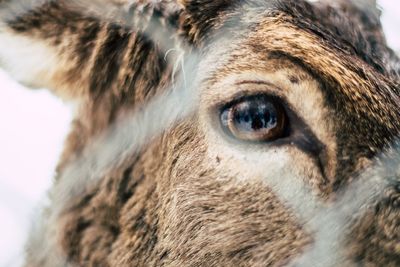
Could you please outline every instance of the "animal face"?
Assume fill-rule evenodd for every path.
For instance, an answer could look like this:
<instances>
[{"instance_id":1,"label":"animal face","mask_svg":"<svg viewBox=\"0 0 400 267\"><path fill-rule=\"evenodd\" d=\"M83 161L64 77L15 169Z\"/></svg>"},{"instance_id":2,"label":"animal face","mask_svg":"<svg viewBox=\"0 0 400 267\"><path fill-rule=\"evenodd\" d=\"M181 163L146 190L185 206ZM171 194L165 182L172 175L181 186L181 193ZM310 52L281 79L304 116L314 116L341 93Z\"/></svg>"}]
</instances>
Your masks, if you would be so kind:
<instances>
[{"instance_id":1,"label":"animal face","mask_svg":"<svg viewBox=\"0 0 400 267\"><path fill-rule=\"evenodd\" d=\"M240 2L221 0L148 3L137 1L129 6L134 13L133 29L95 13L83 13L72 4L55 1L21 13L17 18L7 19L0 31L0 38L12 42L17 38L34 41L41 53L51 55L34 75L19 73L14 58L0 52L6 67L24 82L31 84L45 83L58 94L81 102L80 113L75 121L59 166L57 180L52 191L53 204L45 215L49 222L44 223L38 237L34 234L28 249L27 266L50 266L72 264L87 266L279 266L290 264L305 266L398 265L400 260L398 248L399 202L398 177L388 179L383 173L373 174L373 184L364 172L374 168L377 157L385 154L391 167L397 154L388 150L399 132L397 58L385 43L378 19L355 3L340 2L311 4L301 1ZM170 44L163 44L172 29L185 56L185 60L168 62ZM1 3L0 9L9 10L14 7L12 3ZM13 52L17 57L27 50L16 46ZM106 3L117 10L126 3L114 4ZM37 249L45 253L36 256ZM50 241L40 245L43 238ZM361 195L352 199L354 192Z\"/></svg>"}]
</instances>

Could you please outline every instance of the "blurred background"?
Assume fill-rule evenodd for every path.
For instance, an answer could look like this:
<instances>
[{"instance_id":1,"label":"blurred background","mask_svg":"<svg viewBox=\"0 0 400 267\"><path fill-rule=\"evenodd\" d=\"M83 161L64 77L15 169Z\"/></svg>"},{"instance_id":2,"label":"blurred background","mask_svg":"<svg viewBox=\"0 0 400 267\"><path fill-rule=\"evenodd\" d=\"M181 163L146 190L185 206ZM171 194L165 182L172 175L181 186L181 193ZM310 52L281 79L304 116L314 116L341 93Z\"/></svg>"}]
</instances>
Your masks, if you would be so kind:
<instances>
[{"instance_id":1,"label":"blurred background","mask_svg":"<svg viewBox=\"0 0 400 267\"><path fill-rule=\"evenodd\" d=\"M0 70L0 203L0 267L9 267L20 266L22 262L23 248L31 222L39 215L39 208L46 203L46 190L50 187L54 172L72 117L73 107L53 96L47 90L31 90L23 87L15 82L6 74ZM383 10L382 20L389 44L395 51L400 52L400 5L398 0L380 0L379 3Z\"/></svg>"}]
</instances>

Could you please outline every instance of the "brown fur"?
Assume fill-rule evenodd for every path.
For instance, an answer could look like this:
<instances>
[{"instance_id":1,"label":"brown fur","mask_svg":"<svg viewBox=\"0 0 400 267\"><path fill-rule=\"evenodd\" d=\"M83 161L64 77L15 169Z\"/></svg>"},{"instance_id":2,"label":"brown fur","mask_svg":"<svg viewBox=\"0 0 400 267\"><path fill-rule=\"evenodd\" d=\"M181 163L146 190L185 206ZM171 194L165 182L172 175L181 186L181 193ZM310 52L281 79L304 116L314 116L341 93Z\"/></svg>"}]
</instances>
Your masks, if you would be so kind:
<instances>
[{"instance_id":1,"label":"brown fur","mask_svg":"<svg viewBox=\"0 0 400 267\"><path fill-rule=\"evenodd\" d=\"M270 153L272 159L285 147L290 158L289 174L302 176L321 200L327 201L348 184L395 140L399 133L399 60L386 45L379 18L344 0L334 5L324 2L312 4L302 1L248 1L246 5L234 0L184 0L153 4L137 0L132 7L133 16L143 13L133 27L98 18L95 14L89 15L63 1L51 1L7 21L7 31L42 42L55 50L60 62L54 69L52 76L44 75L43 82L57 94L67 99L80 100L80 108L65 146L64 153L57 169L56 186L69 164L83 156L88 147L124 114L141 107L173 85L174 61L164 61L167 48L143 34L153 18L161 27L161 37L169 36L171 28L175 33L171 40L186 48L186 53L199 53L202 59L195 67L199 74L199 108L185 120L166 130L149 144L133 152L105 174L98 184L93 184L68 203L62 203L63 208L52 228L57 233L55 249L71 263L82 266L283 266L303 253L313 241L313 236L284 201L252 171L249 149ZM295 140L283 141L281 145L243 147L223 142L212 125L215 108L237 93L238 89L228 78L241 76L246 80L266 76L279 90L259 86L261 91L276 94L285 99L294 112L298 126L310 136L315 147L303 146ZM399 180L397 176L382 201L356 220L344 246L350 260L364 266L400 266L400 239ZM36 250L40 243L33 240L27 250L26 266L53 266L50 252L38 258ZM0 10L12 7L9 1L0 1ZM254 85L245 90L252 92Z\"/></svg>"}]
</instances>

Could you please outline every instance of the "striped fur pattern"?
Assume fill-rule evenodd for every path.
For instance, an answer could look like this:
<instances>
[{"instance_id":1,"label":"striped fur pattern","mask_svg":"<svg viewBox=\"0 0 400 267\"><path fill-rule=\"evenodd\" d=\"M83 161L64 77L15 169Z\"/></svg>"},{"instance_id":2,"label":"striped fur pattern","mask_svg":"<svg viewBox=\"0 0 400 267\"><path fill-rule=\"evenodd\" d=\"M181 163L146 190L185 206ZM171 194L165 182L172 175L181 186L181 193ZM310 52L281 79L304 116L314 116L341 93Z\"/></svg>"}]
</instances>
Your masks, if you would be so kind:
<instances>
[{"instance_id":1,"label":"striped fur pattern","mask_svg":"<svg viewBox=\"0 0 400 267\"><path fill-rule=\"evenodd\" d=\"M117 156L122 159L107 167L96 182L82 186L82 191L68 199L55 214L53 210L54 203L44 211L42 224L27 245L25 266L283 266L292 264L319 240L306 222L312 219L295 207L306 200L297 196L299 183L323 207L331 205L351 183L366 180L362 174L379 165L394 175L377 174L378 180L390 179L381 196L345 217L347 228L335 230L341 237L332 252L342 256L322 255L335 260L318 266L400 266L400 179L396 171L398 154L390 149L400 132L400 60L386 44L377 9L367 9L358 1L320 1L312 4L302 0L241 1L237 0L95 1L66 1L0 0L0 65L22 83L32 87L46 87L65 100L78 102L79 107L58 166L54 187L63 183L64 174L73 163L90 156L90 147L94 142L144 110L152 100L180 87L195 91L195 109L134 151ZM278 143L264 144L242 144L225 139L215 123L217 108L239 95L256 94L276 95L286 103L294 134ZM78 183L86 179L78 174L71 178ZM147 116L148 124L159 124L157 120ZM55 203L58 191L50 191L50 195ZM192 55L199 59L190 65ZM169 110L160 105L158 112ZM47 217L55 219L46 224ZM95 166L84 166L88 171Z\"/></svg>"}]
</instances>

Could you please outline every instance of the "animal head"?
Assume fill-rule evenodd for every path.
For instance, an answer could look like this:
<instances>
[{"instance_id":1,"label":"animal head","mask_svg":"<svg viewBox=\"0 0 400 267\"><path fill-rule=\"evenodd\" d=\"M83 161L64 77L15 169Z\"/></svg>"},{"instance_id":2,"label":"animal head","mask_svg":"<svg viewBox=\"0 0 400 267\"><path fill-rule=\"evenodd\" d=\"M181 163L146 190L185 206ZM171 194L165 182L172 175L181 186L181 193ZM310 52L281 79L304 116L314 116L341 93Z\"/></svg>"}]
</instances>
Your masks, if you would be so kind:
<instances>
[{"instance_id":1,"label":"animal head","mask_svg":"<svg viewBox=\"0 0 400 267\"><path fill-rule=\"evenodd\" d=\"M400 210L399 179L396 175L396 152L389 151L399 132L399 60L387 46L374 3L338 1L334 2L279 1L183 0L178 2L114 1L77 2L51 1L33 6L21 1L0 1L0 63L25 85L48 87L63 98L79 101L80 107L68 138L51 195L53 203L43 216L50 221L43 224L39 235L34 233L27 252L27 266L51 266L68 264L82 266L278 266L290 264L302 266L338 266L358 264L370 266L395 266L400 264L399 235ZM377 164L388 172L374 171Z\"/></svg>"}]
</instances>

